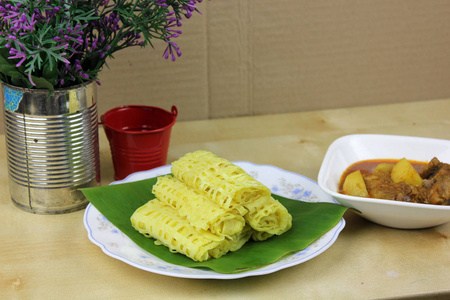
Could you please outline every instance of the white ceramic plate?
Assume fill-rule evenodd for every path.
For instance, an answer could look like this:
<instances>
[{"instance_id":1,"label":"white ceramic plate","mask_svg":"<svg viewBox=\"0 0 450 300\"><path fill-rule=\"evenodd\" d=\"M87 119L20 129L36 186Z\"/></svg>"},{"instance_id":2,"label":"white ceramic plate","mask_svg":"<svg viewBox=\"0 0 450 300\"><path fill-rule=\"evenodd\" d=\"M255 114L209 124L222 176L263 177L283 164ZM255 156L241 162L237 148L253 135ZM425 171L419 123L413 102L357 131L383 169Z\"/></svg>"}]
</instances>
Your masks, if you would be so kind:
<instances>
[{"instance_id":1,"label":"white ceramic plate","mask_svg":"<svg viewBox=\"0 0 450 300\"><path fill-rule=\"evenodd\" d=\"M318 175L318 183L321 188L343 205L349 207L357 209L362 217L384 226L402 229L414 229L431 227L450 222L450 206L436 205L357 197L337 193L338 186L342 173L352 164L358 161L373 159L399 159L403 158L420 161L429 161L436 156L441 162L450 163L450 141L437 139L405 136L369 134L357 134L344 136L336 140L329 146Z\"/></svg>"},{"instance_id":2,"label":"white ceramic plate","mask_svg":"<svg viewBox=\"0 0 450 300\"><path fill-rule=\"evenodd\" d=\"M341 231L345 226L345 221L342 217L337 225L305 249L293 254L265 267L237 274L224 274L209 270L190 268L170 264L150 254L138 246L112 224L93 206L89 204L85 211L84 222L90 240L97 245L108 255L140 269L159 274L175 277L205 279L230 279L269 274L285 268L300 264L317 256L330 247L335 241ZM235 162L255 178L270 188L273 193L288 198L310 202L324 202L337 203L333 198L321 190L315 181L301 175L289 172L272 166L262 165L257 165L247 162ZM170 173L170 166L164 166L152 170L139 172L132 174L123 180L111 183L113 184L137 181Z\"/></svg>"}]
</instances>

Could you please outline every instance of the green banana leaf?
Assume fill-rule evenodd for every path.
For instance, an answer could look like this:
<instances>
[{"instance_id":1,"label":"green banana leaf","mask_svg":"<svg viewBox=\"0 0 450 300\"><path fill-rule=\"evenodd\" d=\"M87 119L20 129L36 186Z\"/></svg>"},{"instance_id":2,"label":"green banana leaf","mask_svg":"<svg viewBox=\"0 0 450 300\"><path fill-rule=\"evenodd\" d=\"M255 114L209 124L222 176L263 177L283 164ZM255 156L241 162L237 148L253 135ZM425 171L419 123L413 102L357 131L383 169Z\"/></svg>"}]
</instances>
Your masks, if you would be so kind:
<instances>
[{"instance_id":1,"label":"green banana leaf","mask_svg":"<svg viewBox=\"0 0 450 300\"><path fill-rule=\"evenodd\" d=\"M154 239L144 237L131 226L130 218L134 211L155 197L151 192L153 186L156 182L156 177L145 180L113 185L81 189L84 194L93 206L114 225L138 245L145 250L166 262L186 267L210 269L220 273L232 274L247 271L268 265L291 253L302 250L331 229L339 222L347 208L337 204L329 203L312 203L293 200L274 195L272 195L286 207L293 218L293 224L291 229L282 235L273 237L263 242L248 241L239 251L230 252L218 259L212 259L202 262L196 262L181 254L170 252L165 246L155 245Z\"/></svg>"}]
</instances>

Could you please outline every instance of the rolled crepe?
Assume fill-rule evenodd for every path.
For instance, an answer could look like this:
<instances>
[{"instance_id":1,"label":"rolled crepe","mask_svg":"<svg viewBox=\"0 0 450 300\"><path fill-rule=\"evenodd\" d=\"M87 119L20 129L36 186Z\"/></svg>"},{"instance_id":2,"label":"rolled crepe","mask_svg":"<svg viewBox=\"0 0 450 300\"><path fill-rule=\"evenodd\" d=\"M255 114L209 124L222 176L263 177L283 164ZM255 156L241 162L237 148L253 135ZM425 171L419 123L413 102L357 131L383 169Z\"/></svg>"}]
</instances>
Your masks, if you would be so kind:
<instances>
[{"instance_id":1,"label":"rolled crepe","mask_svg":"<svg viewBox=\"0 0 450 300\"><path fill-rule=\"evenodd\" d=\"M247 212L242 205L261 197L267 197L271 194L269 189L246 173L244 170L225 159L219 157L208 151L200 150L187 154L173 163L171 170L175 177L182 181L187 185L204 193L217 203L222 207L228 210L238 210L241 215L245 215Z\"/></svg>"},{"instance_id":2,"label":"rolled crepe","mask_svg":"<svg viewBox=\"0 0 450 300\"><path fill-rule=\"evenodd\" d=\"M268 239L274 235L266 232L253 230L251 238L255 241L263 241Z\"/></svg>"},{"instance_id":3,"label":"rolled crepe","mask_svg":"<svg viewBox=\"0 0 450 300\"><path fill-rule=\"evenodd\" d=\"M271 196L267 197L261 197L244 205L248 212L244 217L253 229L259 232L264 232L273 235L279 235L290 229L292 225L292 217L284 206L278 201ZM266 234L255 234L252 239L259 240L263 240L271 237Z\"/></svg>"},{"instance_id":4,"label":"rolled crepe","mask_svg":"<svg viewBox=\"0 0 450 300\"><path fill-rule=\"evenodd\" d=\"M227 239L228 243L228 247L231 252L238 250L251 238L254 231L251 227L250 225L246 224L243 229L243 230L238 233L229 239Z\"/></svg>"},{"instance_id":5,"label":"rolled crepe","mask_svg":"<svg viewBox=\"0 0 450 300\"><path fill-rule=\"evenodd\" d=\"M233 236L241 232L245 225L245 221L243 217L236 212L224 209L215 202L203 194L194 189L189 187L179 180L169 175L158 177L157 183L153 187L153 194L161 201L169 205L173 208L177 210L180 216L186 218L189 223L198 230L202 230L209 231L217 236L219 240Z\"/></svg>"},{"instance_id":6,"label":"rolled crepe","mask_svg":"<svg viewBox=\"0 0 450 300\"><path fill-rule=\"evenodd\" d=\"M210 258L218 258L230 251L236 251L251 237L251 231L247 229L234 236L230 239L225 239L218 241L211 238L212 234L205 231L199 232L184 218L180 216L174 208L157 199L153 199L136 210L131 217L132 226L139 232L145 236L154 238L160 243L168 248L173 252L177 252L185 255L196 261L204 261Z\"/></svg>"},{"instance_id":7,"label":"rolled crepe","mask_svg":"<svg viewBox=\"0 0 450 300\"><path fill-rule=\"evenodd\" d=\"M212 258L218 258L230 251L235 251L239 249L251 238L256 241L263 241L274 235L280 235L292 227L292 218L285 207L271 196L270 190L252 177L239 167L226 160L206 151L197 151L187 154L172 164L172 172L175 177L168 175L160 177L152 189L156 198L136 210L131 218L131 223L136 230L148 237L156 238L156 243L165 245L173 252L179 252L196 261L202 261Z\"/></svg>"}]
</instances>

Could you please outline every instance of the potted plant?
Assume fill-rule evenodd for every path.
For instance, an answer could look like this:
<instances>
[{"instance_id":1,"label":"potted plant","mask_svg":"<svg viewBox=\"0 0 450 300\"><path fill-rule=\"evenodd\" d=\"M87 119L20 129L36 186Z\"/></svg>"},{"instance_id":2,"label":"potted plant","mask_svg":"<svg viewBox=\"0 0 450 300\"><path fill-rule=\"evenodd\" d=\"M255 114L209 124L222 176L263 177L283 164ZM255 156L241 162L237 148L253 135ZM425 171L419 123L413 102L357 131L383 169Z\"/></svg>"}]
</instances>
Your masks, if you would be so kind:
<instances>
[{"instance_id":1,"label":"potted plant","mask_svg":"<svg viewBox=\"0 0 450 300\"><path fill-rule=\"evenodd\" d=\"M96 89L99 73L116 52L126 48L152 46L153 40L160 40L166 44L163 58L174 60L181 55L180 48L174 41L181 33L180 28L183 20L191 17L197 10L196 5L200 0L11 0L0 2L0 78L5 124L10 190L13 203L26 210L36 213L61 213L80 209L87 204L81 192L77 192L77 188L95 185L99 182L98 137L98 127Z\"/></svg>"}]
</instances>

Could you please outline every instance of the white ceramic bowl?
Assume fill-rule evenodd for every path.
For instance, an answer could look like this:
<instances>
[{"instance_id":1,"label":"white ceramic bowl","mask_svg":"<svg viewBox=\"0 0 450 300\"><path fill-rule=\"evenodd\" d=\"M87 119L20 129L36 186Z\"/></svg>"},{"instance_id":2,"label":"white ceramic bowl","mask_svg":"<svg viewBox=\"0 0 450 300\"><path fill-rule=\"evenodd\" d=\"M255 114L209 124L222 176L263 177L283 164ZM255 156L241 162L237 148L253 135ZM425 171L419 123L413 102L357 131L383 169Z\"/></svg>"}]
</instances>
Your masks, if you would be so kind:
<instances>
[{"instance_id":1,"label":"white ceramic bowl","mask_svg":"<svg viewBox=\"0 0 450 300\"><path fill-rule=\"evenodd\" d=\"M378 224L394 228L409 229L428 228L450 222L450 206L424 204L350 196L338 193L337 191L340 178L345 169L355 162L370 159L399 159L403 158L420 161L429 161L436 156L441 162L450 163L450 141L428 138L388 135L366 134L355 134L341 137L334 141L330 146L324 158L318 177L318 184L323 190L344 206L356 209L361 216Z\"/></svg>"}]
</instances>

